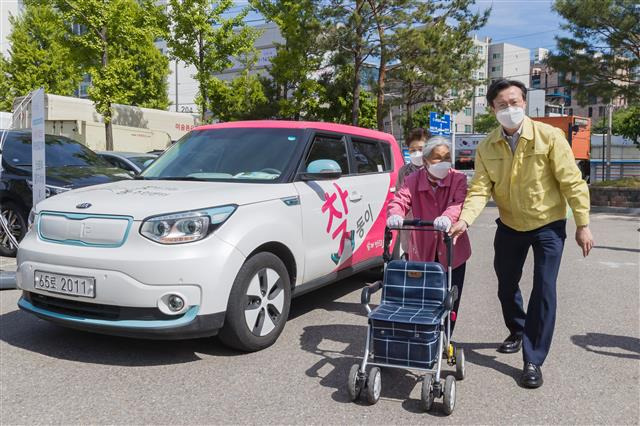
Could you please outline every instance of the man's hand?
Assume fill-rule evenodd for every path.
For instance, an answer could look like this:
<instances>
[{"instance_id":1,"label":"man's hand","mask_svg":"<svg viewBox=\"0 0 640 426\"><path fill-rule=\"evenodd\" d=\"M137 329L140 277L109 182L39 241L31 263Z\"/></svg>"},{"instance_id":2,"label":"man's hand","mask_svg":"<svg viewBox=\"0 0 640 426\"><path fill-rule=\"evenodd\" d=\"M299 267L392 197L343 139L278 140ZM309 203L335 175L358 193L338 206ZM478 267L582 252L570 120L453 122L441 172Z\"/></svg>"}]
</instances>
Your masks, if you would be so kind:
<instances>
[{"instance_id":1,"label":"man's hand","mask_svg":"<svg viewBox=\"0 0 640 426\"><path fill-rule=\"evenodd\" d=\"M468 227L467 223L463 220L459 220L459 221L452 225L448 232L449 236L453 237L453 243L455 244L457 240L458 237L466 231Z\"/></svg>"},{"instance_id":2,"label":"man's hand","mask_svg":"<svg viewBox=\"0 0 640 426\"><path fill-rule=\"evenodd\" d=\"M576 231L575 238L577 243L582 249L584 257L587 257L594 245L594 241L590 230L588 226L579 226Z\"/></svg>"}]
</instances>

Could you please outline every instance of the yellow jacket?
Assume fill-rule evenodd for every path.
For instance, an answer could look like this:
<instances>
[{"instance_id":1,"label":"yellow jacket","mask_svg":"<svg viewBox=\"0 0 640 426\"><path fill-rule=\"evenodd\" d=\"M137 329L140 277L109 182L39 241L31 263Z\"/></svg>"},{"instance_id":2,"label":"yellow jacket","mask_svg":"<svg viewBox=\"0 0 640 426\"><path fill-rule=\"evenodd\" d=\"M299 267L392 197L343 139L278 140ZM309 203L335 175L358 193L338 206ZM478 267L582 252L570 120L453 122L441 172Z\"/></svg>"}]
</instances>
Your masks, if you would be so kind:
<instances>
[{"instance_id":1,"label":"yellow jacket","mask_svg":"<svg viewBox=\"0 0 640 426\"><path fill-rule=\"evenodd\" d=\"M518 143L514 154L507 142L503 139L501 128L495 129L478 145L475 160L475 174L468 191L460 218L471 225L481 212L492 195L498 207L501 221L509 227L518 231L530 231L550 223L567 217L567 201L573 211L576 225L583 226L589 223L590 198L587 184L582 178L570 146L561 130L546 124L534 121L525 117Z\"/></svg>"}]
</instances>

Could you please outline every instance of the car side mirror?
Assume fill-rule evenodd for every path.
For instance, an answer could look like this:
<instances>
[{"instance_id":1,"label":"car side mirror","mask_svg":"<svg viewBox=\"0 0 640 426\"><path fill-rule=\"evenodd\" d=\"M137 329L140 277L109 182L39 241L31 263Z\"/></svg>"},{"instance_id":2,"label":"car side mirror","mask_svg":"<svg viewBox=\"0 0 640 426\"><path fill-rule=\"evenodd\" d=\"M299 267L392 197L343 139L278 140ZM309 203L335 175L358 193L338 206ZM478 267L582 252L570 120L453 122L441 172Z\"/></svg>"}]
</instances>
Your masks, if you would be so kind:
<instances>
[{"instance_id":1,"label":"car side mirror","mask_svg":"<svg viewBox=\"0 0 640 426\"><path fill-rule=\"evenodd\" d=\"M306 172L300 174L300 179L304 181L323 180L333 180L338 179L342 176L342 171L338 163L333 160L323 159L312 161L307 167Z\"/></svg>"}]
</instances>

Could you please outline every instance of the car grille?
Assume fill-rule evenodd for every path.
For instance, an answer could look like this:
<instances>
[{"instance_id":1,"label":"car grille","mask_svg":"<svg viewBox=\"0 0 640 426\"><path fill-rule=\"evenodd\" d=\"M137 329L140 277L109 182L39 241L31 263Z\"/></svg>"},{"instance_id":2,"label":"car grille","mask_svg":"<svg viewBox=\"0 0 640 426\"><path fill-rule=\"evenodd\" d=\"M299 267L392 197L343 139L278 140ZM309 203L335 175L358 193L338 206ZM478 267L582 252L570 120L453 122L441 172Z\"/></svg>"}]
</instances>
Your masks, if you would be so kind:
<instances>
[{"instance_id":1,"label":"car grille","mask_svg":"<svg viewBox=\"0 0 640 426\"><path fill-rule=\"evenodd\" d=\"M185 315L168 315L164 314L156 308L147 308L121 307L112 305L98 304L58 298L36 293L24 292L23 296L34 306L55 313L73 316L93 319L112 320L175 320Z\"/></svg>"},{"instance_id":2,"label":"car grille","mask_svg":"<svg viewBox=\"0 0 640 426\"><path fill-rule=\"evenodd\" d=\"M48 212L40 212L38 226L38 231L41 238L47 241L64 244L81 245L96 247L117 247L124 244L133 220L127 217L76 214L68 213Z\"/></svg>"}]
</instances>

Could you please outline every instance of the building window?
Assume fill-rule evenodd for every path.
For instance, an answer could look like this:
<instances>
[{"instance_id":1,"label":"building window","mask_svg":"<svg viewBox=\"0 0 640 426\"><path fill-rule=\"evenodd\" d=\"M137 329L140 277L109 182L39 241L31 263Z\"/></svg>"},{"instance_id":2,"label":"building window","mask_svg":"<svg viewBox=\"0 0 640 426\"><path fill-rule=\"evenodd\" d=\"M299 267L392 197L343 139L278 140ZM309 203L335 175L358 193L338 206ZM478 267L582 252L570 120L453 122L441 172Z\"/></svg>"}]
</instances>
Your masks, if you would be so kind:
<instances>
[{"instance_id":1,"label":"building window","mask_svg":"<svg viewBox=\"0 0 640 426\"><path fill-rule=\"evenodd\" d=\"M467 116L471 116L471 108L469 107L465 107L464 112L466 117Z\"/></svg>"},{"instance_id":2,"label":"building window","mask_svg":"<svg viewBox=\"0 0 640 426\"><path fill-rule=\"evenodd\" d=\"M493 54L492 55L492 59L499 59L501 55L499 54L501 53L495 53Z\"/></svg>"},{"instance_id":3,"label":"building window","mask_svg":"<svg viewBox=\"0 0 640 426\"><path fill-rule=\"evenodd\" d=\"M501 70L501 66L499 65L492 67L491 70L492 72L496 72Z\"/></svg>"},{"instance_id":4,"label":"building window","mask_svg":"<svg viewBox=\"0 0 640 426\"><path fill-rule=\"evenodd\" d=\"M478 90L478 94L480 95L484 95L485 94L485 90L484 87L480 87Z\"/></svg>"},{"instance_id":5,"label":"building window","mask_svg":"<svg viewBox=\"0 0 640 426\"><path fill-rule=\"evenodd\" d=\"M601 118L602 117L605 115L605 107L603 106L599 106L598 109L598 114Z\"/></svg>"},{"instance_id":6,"label":"building window","mask_svg":"<svg viewBox=\"0 0 640 426\"><path fill-rule=\"evenodd\" d=\"M592 117L593 115L593 109L594 108L590 107L588 109L588 117Z\"/></svg>"},{"instance_id":7,"label":"building window","mask_svg":"<svg viewBox=\"0 0 640 426\"><path fill-rule=\"evenodd\" d=\"M481 72L478 72L478 76L480 79L484 79L485 77L485 73L483 71L479 71Z\"/></svg>"},{"instance_id":8,"label":"building window","mask_svg":"<svg viewBox=\"0 0 640 426\"><path fill-rule=\"evenodd\" d=\"M465 125L465 133L471 133L471 125Z\"/></svg>"}]
</instances>

